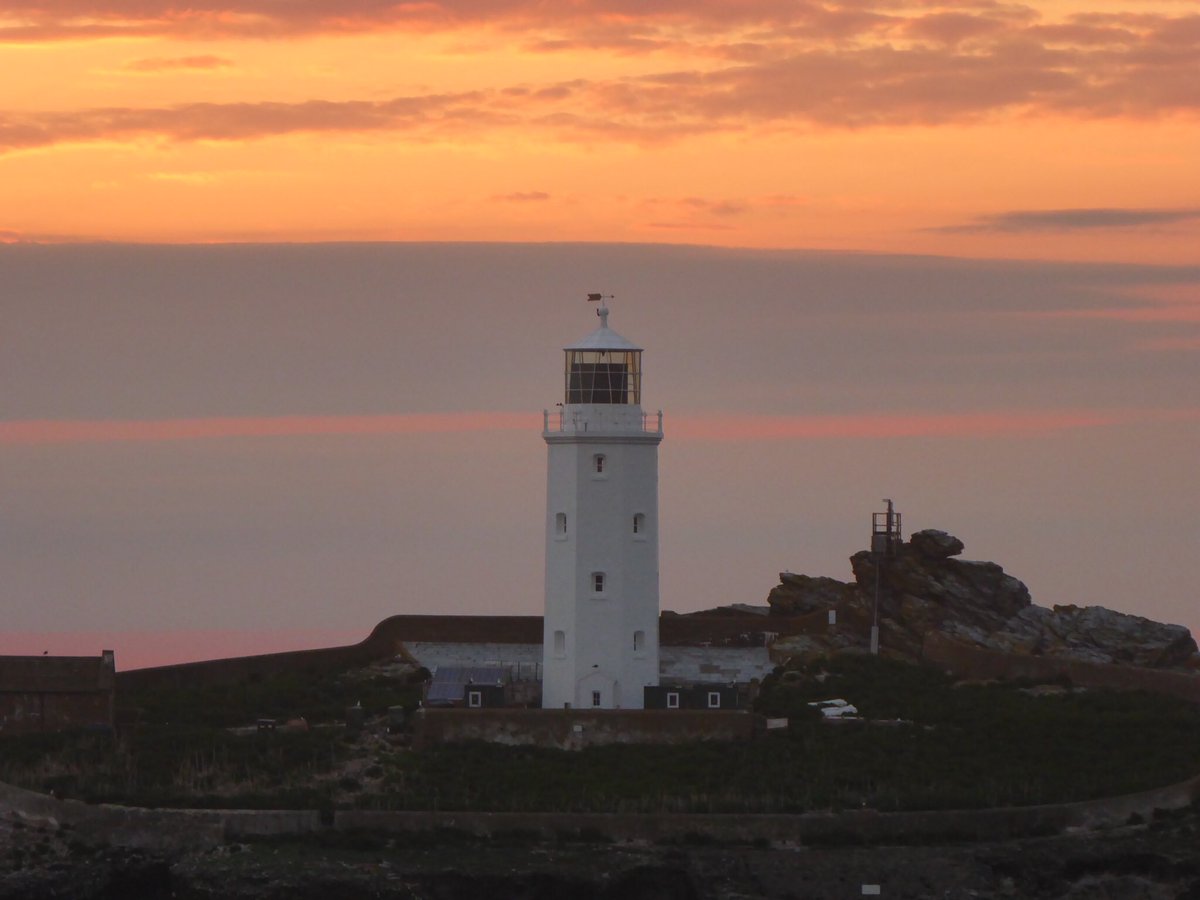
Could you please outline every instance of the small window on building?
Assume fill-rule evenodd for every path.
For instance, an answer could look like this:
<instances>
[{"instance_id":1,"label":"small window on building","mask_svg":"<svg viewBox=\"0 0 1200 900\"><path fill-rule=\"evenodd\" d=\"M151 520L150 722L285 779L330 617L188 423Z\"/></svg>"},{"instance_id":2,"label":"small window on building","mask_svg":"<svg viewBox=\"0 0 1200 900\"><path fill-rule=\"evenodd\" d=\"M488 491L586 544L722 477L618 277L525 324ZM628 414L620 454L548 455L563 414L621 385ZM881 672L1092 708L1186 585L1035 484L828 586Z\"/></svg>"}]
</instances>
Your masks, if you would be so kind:
<instances>
[{"instance_id":1,"label":"small window on building","mask_svg":"<svg viewBox=\"0 0 1200 900\"><path fill-rule=\"evenodd\" d=\"M601 691L592 691L592 707L601 707Z\"/></svg>"},{"instance_id":2,"label":"small window on building","mask_svg":"<svg viewBox=\"0 0 1200 900\"><path fill-rule=\"evenodd\" d=\"M680 696L678 692L668 692L666 699L666 708L671 709L678 709L680 705Z\"/></svg>"},{"instance_id":3,"label":"small window on building","mask_svg":"<svg viewBox=\"0 0 1200 900\"><path fill-rule=\"evenodd\" d=\"M560 537L567 535L567 517L566 513L561 512L556 514L555 525L555 534Z\"/></svg>"},{"instance_id":4,"label":"small window on building","mask_svg":"<svg viewBox=\"0 0 1200 900\"><path fill-rule=\"evenodd\" d=\"M482 707L482 692L477 690L472 690L468 692L468 708L478 708Z\"/></svg>"},{"instance_id":5,"label":"small window on building","mask_svg":"<svg viewBox=\"0 0 1200 900\"><path fill-rule=\"evenodd\" d=\"M645 514L634 514L633 521L633 531L634 535L639 535L644 536L646 529L646 519Z\"/></svg>"},{"instance_id":6,"label":"small window on building","mask_svg":"<svg viewBox=\"0 0 1200 900\"><path fill-rule=\"evenodd\" d=\"M605 573L597 572L592 574L592 583L593 593L600 594L604 593L605 587Z\"/></svg>"},{"instance_id":7,"label":"small window on building","mask_svg":"<svg viewBox=\"0 0 1200 900\"><path fill-rule=\"evenodd\" d=\"M634 631L633 640L633 646L634 652L644 652L645 648L645 632L641 630Z\"/></svg>"},{"instance_id":8,"label":"small window on building","mask_svg":"<svg viewBox=\"0 0 1200 900\"><path fill-rule=\"evenodd\" d=\"M604 454L596 454L593 458L594 472L597 474L604 474L606 462L606 458Z\"/></svg>"},{"instance_id":9,"label":"small window on building","mask_svg":"<svg viewBox=\"0 0 1200 900\"><path fill-rule=\"evenodd\" d=\"M707 697L707 704L709 709L717 709L721 707L721 695L719 692L709 691Z\"/></svg>"},{"instance_id":10,"label":"small window on building","mask_svg":"<svg viewBox=\"0 0 1200 900\"><path fill-rule=\"evenodd\" d=\"M561 630L555 630L553 638L554 655L560 657L565 655L565 631Z\"/></svg>"}]
</instances>

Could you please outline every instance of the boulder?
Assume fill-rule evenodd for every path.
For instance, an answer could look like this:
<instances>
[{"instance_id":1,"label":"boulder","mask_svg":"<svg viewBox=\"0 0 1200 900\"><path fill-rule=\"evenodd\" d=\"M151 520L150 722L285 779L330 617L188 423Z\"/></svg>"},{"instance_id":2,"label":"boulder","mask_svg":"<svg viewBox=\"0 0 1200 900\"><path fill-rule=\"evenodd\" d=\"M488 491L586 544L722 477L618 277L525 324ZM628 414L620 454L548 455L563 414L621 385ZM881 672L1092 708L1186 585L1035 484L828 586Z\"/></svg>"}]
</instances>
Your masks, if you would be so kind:
<instances>
[{"instance_id":1,"label":"boulder","mask_svg":"<svg viewBox=\"0 0 1200 900\"><path fill-rule=\"evenodd\" d=\"M913 551L924 558L932 560L944 559L959 555L965 548L962 541L944 531L933 529L927 529L912 534L909 543Z\"/></svg>"}]
</instances>

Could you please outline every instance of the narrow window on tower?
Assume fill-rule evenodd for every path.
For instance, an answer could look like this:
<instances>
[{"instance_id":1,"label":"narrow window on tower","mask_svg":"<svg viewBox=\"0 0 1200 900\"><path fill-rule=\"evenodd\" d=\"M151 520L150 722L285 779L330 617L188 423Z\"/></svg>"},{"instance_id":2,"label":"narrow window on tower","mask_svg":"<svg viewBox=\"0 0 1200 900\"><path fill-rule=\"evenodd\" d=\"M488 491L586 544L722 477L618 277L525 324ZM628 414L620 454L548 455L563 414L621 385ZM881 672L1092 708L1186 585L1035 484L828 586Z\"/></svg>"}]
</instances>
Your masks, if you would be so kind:
<instances>
[{"instance_id":1,"label":"narrow window on tower","mask_svg":"<svg viewBox=\"0 0 1200 900\"><path fill-rule=\"evenodd\" d=\"M606 458L604 454L594 454L593 461L594 471L597 475L601 475L605 473Z\"/></svg>"},{"instance_id":2,"label":"narrow window on tower","mask_svg":"<svg viewBox=\"0 0 1200 900\"><path fill-rule=\"evenodd\" d=\"M633 516L633 533L636 538L644 540L646 535L646 518L644 514L638 513Z\"/></svg>"},{"instance_id":3,"label":"narrow window on tower","mask_svg":"<svg viewBox=\"0 0 1200 900\"><path fill-rule=\"evenodd\" d=\"M605 574L601 572L594 572L592 575L592 586L594 594L603 594L605 589Z\"/></svg>"},{"instance_id":4,"label":"narrow window on tower","mask_svg":"<svg viewBox=\"0 0 1200 900\"><path fill-rule=\"evenodd\" d=\"M633 648L635 653L640 653L645 651L645 632L641 630L634 631L633 640Z\"/></svg>"},{"instance_id":5,"label":"narrow window on tower","mask_svg":"<svg viewBox=\"0 0 1200 900\"><path fill-rule=\"evenodd\" d=\"M565 538L567 534L567 517L566 513L561 512L556 514L555 521L555 537L560 540Z\"/></svg>"},{"instance_id":6,"label":"narrow window on tower","mask_svg":"<svg viewBox=\"0 0 1200 900\"><path fill-rule=\"evenodd\" d=\"M565 631L561 630L555 630L553 638L553 643L554 653L556 657L561 657L565 656Z\"/></svg>"}]
</instances>

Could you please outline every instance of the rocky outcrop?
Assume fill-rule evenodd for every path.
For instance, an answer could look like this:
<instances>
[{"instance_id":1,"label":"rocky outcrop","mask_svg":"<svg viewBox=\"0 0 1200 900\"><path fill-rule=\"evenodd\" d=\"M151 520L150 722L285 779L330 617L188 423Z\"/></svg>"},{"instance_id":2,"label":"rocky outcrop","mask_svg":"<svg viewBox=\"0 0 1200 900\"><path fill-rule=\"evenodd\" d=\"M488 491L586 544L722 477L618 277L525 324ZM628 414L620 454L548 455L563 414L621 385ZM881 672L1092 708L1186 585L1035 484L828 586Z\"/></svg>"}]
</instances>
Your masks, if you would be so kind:
<instances>
[{"instance_id":1,"label":"rocky outcrop","mask_svg":"<svg viewBox=\"0 0 1200 900\"><path fill-rule=\"evenodd\" d=\"M1143 617L1116 612L1102 607L1082 607L1067 605L1048 609L1032 605L1005 623L1004 627L989 637L982 645L1001 650L1067 657L1101 663L1120 663L1153 668L1167 668L1187 665L1196 653L1196 644L1188 629L1182 626L1157 623Z\"/></svg>"},{"instance_id":2,"label":"rocky outcrop","mask_svg":"<svg viewBox=\"0 0 1200 900\"><path fill-rule=\"evenodd\" d=\"M800 615L809 613L819 609L834 607L853 593L853 586L829 577L817 577L786 572L780 574L780 584L773 588L768 597L768 603L772 614L783 615Z\"/></svg>"},{"instance_id":3,"label":"rocky outcrop","mask_svg":"<svg viewBox=\"0 0 1200 900\"><path fill-rule=\"evenodd\" d=\"M913 659L919 658L925 637L934 632L964 643L989 649L1094 662L1160 668L1192 667L1198 659L1197 646L1188 629L1098 607L1057 606L1049 608L1033 605L1028 587L994 563L956 559L965 547L962 541L946 532L932 529L917 532L882 560L863 550L850 557L854 583L785 573L767 598L773 615L795 616L823 609L837 609L844 624L872 622L878 595L878 619L884 646L895 655ZM795 652L813 652L820 647L831 650L846 646L847 635L844 627L821 636L805 635Z\"/></svg>"}]
</instances>

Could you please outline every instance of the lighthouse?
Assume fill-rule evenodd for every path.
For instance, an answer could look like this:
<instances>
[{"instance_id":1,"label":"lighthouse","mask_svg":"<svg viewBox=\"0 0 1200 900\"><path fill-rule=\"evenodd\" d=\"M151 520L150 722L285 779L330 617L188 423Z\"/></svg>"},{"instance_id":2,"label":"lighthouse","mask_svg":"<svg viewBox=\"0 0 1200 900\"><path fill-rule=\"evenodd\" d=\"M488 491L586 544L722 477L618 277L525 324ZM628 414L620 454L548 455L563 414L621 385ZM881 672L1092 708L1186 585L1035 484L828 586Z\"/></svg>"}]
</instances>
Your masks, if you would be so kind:
<instances>
[{"instance_id":1,"label":"lighthouse","mask_svg":"<svg viewBox=\"0 0 1200 900\"><path fill-rule=\"evenodd\" d=\"M645 686L658 685L659 647L657 452L662 439L662 414L648 415L641 410L642 349L608 327L609 312L600 294L588 298L599 303L600 326L578 342L565 347L563 401L544 415L543 435L548 451L542 707L548 708L642 709Z\"/></svg>"}]
</instances>

